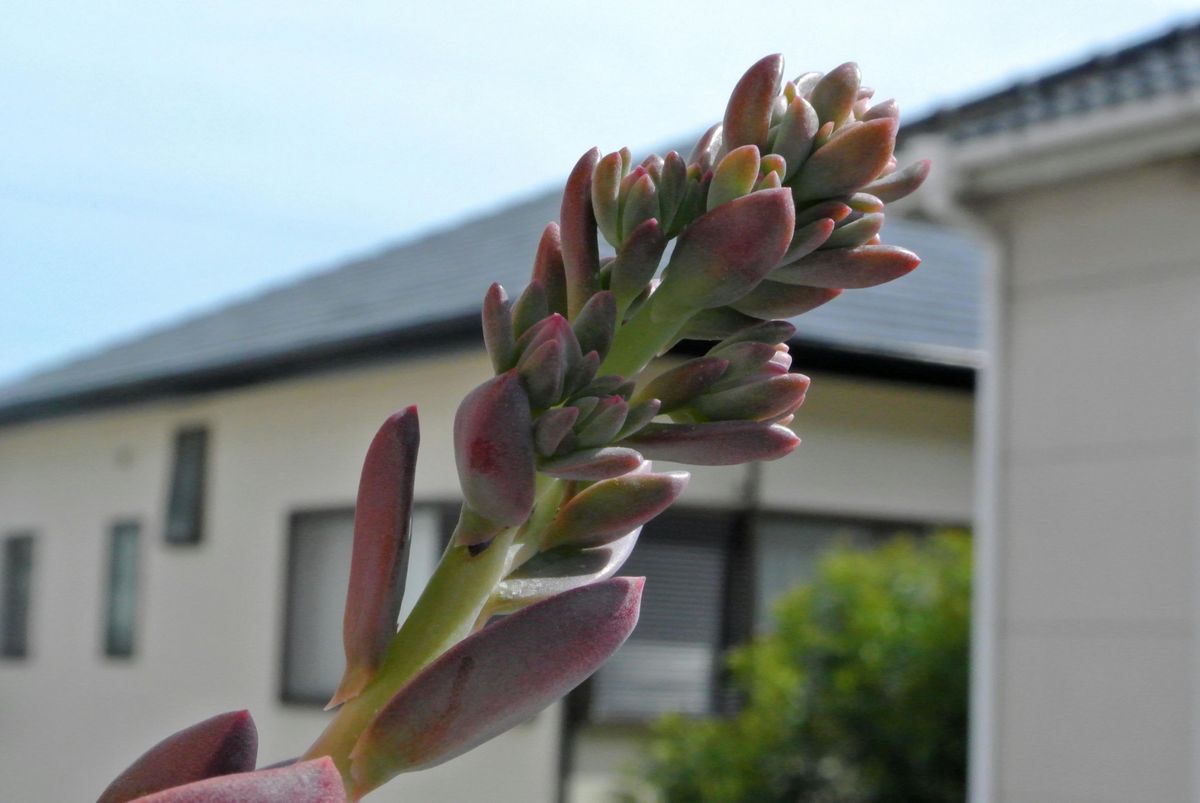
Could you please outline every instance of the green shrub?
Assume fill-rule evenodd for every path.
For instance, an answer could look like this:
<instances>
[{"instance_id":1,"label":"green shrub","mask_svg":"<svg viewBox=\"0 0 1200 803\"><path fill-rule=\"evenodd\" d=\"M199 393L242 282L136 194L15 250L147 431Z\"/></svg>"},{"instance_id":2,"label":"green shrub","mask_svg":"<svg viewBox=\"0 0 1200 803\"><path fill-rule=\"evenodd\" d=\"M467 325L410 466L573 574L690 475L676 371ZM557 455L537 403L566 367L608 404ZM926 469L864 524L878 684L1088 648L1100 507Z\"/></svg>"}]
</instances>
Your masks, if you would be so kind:
<instances>
[{"instance_id":1,"label":"green shrub","mask_svg":"<svg viewBox=\"0 0 1200 803\"><path fill-rule=\"evenodd\" d=\"M783 801L877 801L882 802L959 801L965 799L969 631L970 541L964 533L945 533L921 540L900 538L872 551L836 549L821 562L813 580L784 595L777 603L775 631L730 654L732 679L746 699L742 711L729 719L696 720L670 715L655 725L645 777L670 802Z\"/></svg>"}]
</instances>

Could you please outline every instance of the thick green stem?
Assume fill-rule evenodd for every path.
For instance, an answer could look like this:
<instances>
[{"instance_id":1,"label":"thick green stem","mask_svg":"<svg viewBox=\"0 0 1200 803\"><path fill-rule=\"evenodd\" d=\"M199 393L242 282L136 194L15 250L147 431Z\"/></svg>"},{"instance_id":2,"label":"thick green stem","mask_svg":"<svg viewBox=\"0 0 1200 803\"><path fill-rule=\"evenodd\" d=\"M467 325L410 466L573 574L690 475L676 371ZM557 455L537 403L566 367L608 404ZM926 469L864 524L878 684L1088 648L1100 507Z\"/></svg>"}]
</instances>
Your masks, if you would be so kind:
<instances>
[{"instance_id":1,"label":"thick green stem","mask_svg":"<svg viewBox=\"0 0 1200 803\"><path fill-rule=\"evenodd\" d=\"M469 548L452 544L447 550L413 610L394 639L375 678L362 693L344 704L322 734L302 758L309 759L327 755L333 759L344 778L349 779L349 755L360 734L384 705L418 672L469 633L496 585L507 571L509 550L517 530L504 530L482 553L472 555Z\"/></svg>"},{"instance_id":2,"label":"thick green stem","mask_svg":"<svg viewBox=\"0 0 1200 803\"><path fill-rule=\"evenodd\" d=\"M687 320L687 315L672 316L664 315L656 306L653 293L630 319L623 324L616 333L613 344L606 359L599 369L599 374L615 374L629 378L634 376L660 353L672 343Z\"/></svg>"}]
</instances>

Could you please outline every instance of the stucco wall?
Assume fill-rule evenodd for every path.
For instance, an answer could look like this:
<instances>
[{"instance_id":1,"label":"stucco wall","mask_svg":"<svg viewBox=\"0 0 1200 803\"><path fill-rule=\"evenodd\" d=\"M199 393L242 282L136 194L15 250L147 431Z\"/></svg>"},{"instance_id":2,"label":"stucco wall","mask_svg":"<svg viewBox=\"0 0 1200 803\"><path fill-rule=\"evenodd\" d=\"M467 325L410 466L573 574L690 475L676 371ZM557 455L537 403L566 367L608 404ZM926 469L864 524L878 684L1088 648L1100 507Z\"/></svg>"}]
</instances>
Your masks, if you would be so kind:
<instances>
[{"instance_id":1,"label":"stucco wall","mask_svg":"<svg viewBox=\"0 0 1200 803\"><path fill-rule=\"evenodd\" d=\"M37 533L29 659L0 662L0 798L7 800L88 799L146 746L170 731L222 710L250 708L259 726L263 762L298 754L328 718L316 709L278 703L287 517L293 510L352 505L362 454L377 425L388 413L411 402L420 405L423 441L416 493L419 500L451 499L457 486L448 447L454 405L488 370L484 359L452 354L305 377L228 391L0 428L0 535L27 528ZM967 393L818 377L798 426L806 442L797 457L770 465L764 477L763 500L769 507L964 522L971 513L971 400ZM484 794L489 801L551 801L556 787L559 711L552 709L451 765L403 778L376 795L381 800L461 800ZM101 656L101 605L107 528L115 519L133 517L144 523L138 651L131 661L114 661ZM172 440L176 428L199 422L211 428L205 540L197 547L166 546L161 537ZM740 471L700 471L687 495L692 504L725 505L738 497Z\"/></svg>"},{"instance_id":2,"label":"stucco wall","mask_svg":"<svg viewBox=\"0 0 1200 803\"><path fill-rule=\"evenodd\" d=\"M1194 159L1165 162L1026 192L978 207L997 233L1004 252L1000 303L999 450L995 457L998 536L996 650L993 749L997 798L1004 801L1182 801L1195 799L1196 756L1198 461L1197 370L1200 339L1200 266L1192 230L1200 214L1200 172Z\"/></svg>"}]
</instances>

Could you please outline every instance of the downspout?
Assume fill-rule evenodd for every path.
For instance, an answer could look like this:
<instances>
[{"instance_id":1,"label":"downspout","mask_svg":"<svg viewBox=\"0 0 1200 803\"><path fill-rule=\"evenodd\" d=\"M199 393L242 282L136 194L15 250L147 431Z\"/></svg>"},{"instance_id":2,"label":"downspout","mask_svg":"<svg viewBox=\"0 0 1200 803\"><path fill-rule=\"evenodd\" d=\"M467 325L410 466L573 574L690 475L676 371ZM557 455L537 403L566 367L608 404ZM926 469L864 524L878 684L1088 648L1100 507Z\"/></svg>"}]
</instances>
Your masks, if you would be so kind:
<instances>
[{"instance_id":1,"label":"downspout","mask_svg":"<svg viewBox=\"0 0 1200 803\"><path fill-rule=\"evenodd\" d=\"M1008 251L1004 237L961 201L963 170L956 163L953 147L943 137L921 136L906 142L906 152L933 159L933 170L924 187L912 198L912 203L931 218L963 230L980 243L984 251L982 323L984 361L977 376L974 409L974 486L972 552L972 587L968 759L968 803L988 803L999 798L997 787L1001 706L999 685L1002 563L1000 545L1002 526L999 502L1004 477L1001 459L1002 413L1000 378L1004 364L1004 269Z\"/></svg>"}]
</instances>

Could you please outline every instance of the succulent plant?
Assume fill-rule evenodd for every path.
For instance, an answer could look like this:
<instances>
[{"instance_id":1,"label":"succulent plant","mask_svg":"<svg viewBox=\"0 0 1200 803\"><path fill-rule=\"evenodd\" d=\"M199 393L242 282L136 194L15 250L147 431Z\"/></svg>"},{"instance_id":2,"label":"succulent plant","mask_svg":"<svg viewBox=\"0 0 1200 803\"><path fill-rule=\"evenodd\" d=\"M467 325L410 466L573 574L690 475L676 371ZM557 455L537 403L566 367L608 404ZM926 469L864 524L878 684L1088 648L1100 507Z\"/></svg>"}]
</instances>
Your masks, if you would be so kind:
<instances>
[{"instance_id":1,"label":"succulent plant","mask_svg":"<svg viewBox=\"0 0 1200 803\"><path fill-rule=\"evenodd\" d=\"M587 678L621 645L636 624L643 580L614 576L635 545L641 526L668 507L686 487L687 473L653 471L652 458L701 465L729 465L783 457L800 443L788 425L805 397L809 379L791 370L789 319L829 301L844 289L868 287L900 277L919 264L915 254L879 241L885 204L917 189L929 171L927 161L897 171L893 152L899 115L894 101L873 104L854 63L784 81L782 57L774 54L753 65L735 86L722 122L706 130L687 159L675 152L635 162L629 150L584 153L565 182L560 219L542 232L529 284L515 300L496 284L483 297L483 334L495 373L465 397L454 420L454 451L464 501L458 526L425 591L397 630L408 548L410 508L419 438L417 410L411 407L386 420L367 451L359 491L344 626L346 672L329 706L339 710L311 748L297 763L254 771L254 727L244 712L214 718L166 739L111 784L101 801L292 800L357 800L395 775L447 761L531 715ZM662 371L646 370L651 361L683 338L717 340L707 353ZM599 257L601 235L616 252L610 260Z\"/></svg>"}]
</instances>

